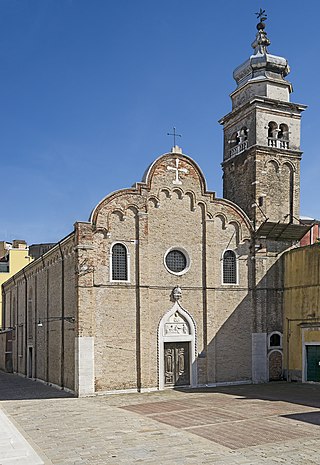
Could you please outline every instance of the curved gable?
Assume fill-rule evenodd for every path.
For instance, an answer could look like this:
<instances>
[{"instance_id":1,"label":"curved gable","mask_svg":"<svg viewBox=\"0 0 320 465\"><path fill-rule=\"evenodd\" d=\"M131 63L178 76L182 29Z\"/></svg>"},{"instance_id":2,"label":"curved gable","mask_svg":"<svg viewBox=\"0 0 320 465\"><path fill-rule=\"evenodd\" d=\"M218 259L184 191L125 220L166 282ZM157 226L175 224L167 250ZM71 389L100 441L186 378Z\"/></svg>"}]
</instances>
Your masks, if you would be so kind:
<instances>
[{"instance_id":1,"label":"curved gable","mask_svg":"<svg viewBox=\"0 0 320 465\"><path fill-rule=\"evenodd\" d=\"M102 229L109 232L113 218L117 217L118 221L122 222L133 215L147 213L152 209L157 209L163 207L169 208L169 204L175 198L181 201L181 208L187 208L191 212L202 210L207 219L212 219L220 214L225 217L224 224L239 224L239 236L242 240L250 238L251 226L250 222L242 210L236 205L228 200L215 198L215 193L207 190L205 177L196 162L191 158L181 153L167 153L156 159L146 171L141 182L136 183L133 187L113 192L100 201L91 214L90 221L95 229Z\"/></svg>"}]
</instances>

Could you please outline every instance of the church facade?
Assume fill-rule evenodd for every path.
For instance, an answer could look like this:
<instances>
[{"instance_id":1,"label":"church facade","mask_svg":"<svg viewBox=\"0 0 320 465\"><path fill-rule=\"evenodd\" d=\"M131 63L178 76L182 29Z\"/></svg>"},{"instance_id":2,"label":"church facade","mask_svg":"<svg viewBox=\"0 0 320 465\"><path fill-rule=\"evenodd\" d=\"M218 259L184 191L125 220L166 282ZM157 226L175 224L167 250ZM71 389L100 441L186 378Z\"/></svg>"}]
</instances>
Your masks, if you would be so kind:
<instances>
[{"instance_id":1,"label":"church facade","mask_svg":"<svg viewBox=\"0 0 320 465\"><path fill-rule=\"evenodd\" d=\"M79 396L121 390L145 390L189 386L193 387L235 383L264 382L282 377L283 288L282 253L293 246L306 232L299 224L300 116L306 106L290 103L291 85L285 78L289 71L287 61L268 52L269 41L264 23L260 22L251 57L233 73L238 87L232 94L232 111L220 121L224 128L224 199L207 190L205 177L196 162L176 146L153 162L140 182L133 187L115 192L105 197L94 209L88 222L77 222L72 233L5 283L3 287L3 321L12 334L12 361L13 371L71 390Z\"/></svg>"}]
</instances>

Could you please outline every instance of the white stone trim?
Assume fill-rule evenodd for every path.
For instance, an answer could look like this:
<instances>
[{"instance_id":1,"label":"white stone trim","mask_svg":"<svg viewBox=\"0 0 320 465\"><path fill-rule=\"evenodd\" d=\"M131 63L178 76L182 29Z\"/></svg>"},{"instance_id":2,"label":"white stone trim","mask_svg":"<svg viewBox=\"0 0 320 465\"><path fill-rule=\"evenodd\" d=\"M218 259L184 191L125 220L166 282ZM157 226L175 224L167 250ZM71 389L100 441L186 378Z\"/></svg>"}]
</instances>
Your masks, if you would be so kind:
<instances>
[{"instance_id":1,"label":"white stone trim","mask_svg":"<svg viewBox=\"0 0 320 465\"><path fill-rule=\"evenodd\" d=\"M109 276L110 282L115 283L130 283L130 252L127 245L122 241L115 241L111 244L109 252L109 270L110 274ZM126 250L127 258L127 280L116 280L112 279L112 250L115 244L120 244L124 246Z\"/></svg>"},{"instance_id":2,"label":"white stone trim","mask_svg":"<svg viewBox=\"0 0 320 465\"><path fill-rule=\"evenodd\" d=\"M77 394L76 391L73 390L66 387L64 387L62 388L61 386L54 383L49 382L45 380L43 380L39 378L34 378L34 380L44 385L46 385L55 388L55 389L69 393L73 395L75 395Z\"/></svg>"},{"instance_id":3,"label":"white stone trim","mask_svg":"<svg viewBox=\"0 0 320 465\"><path fill-rule=\"evenodd\" d=\"M97 391L90 395L87 396L89 397L96 397L109 395L126 394L133 394L140 393L155 392L159 391L158 387L147 387L149 388L144 388L138 389L138 388L118 389L111 390Z\"/></svg>"},{"instance_id":4,"label":"white stone trim","mask_svg":"<svg viewBox=\"0 0 320 465\"><path fill-rule=\"evenodd\" d=\"M268 364L267 347L267 333L252 333L252 379L253 383L268 382L269 378Z\"/></svg>"},{"instance_id":5,"label":"white stone trim","mask_svg":"<svg viewBox=\"0 0 320 465\"><path fill-rule=\"evenodd\" d=\"M246 385L250 385L252 384L252 380L249 379L247 380L232 381L226 382L220 382L203 384L199 384L198 383L197 388L207 388L218 387L229 386Z\"/></svg>"},{"instance_id":6,"label":"white stone trim","mask_svg":"<svg viewBox=\"0 0 320 465\"><path fill-rule=\"evenodd\" d=\"M190 342L190 387L197 387L197 370L196 347L196 326L195 322L189 313L181 307L178 301L173 306L161 319L158 329L158 382L159 390L164 390L164 342ZM164 335L164 330L165 324L176 311L187 321L190 331L189 335Z\"/></svg>"},{"instance_id":7,"label":"white stone trim","mask_svg":"<svg viewBox=\"0 0 320 465\"><path fill-rule=\"evenodd\" d=\"M77 337L76 340L75 365L76 369L75 370L75 390L79 397L88 395L93 394L95 390L94 375L94 337L84 336L82 337Z\"/></svg>"}]
</instances>

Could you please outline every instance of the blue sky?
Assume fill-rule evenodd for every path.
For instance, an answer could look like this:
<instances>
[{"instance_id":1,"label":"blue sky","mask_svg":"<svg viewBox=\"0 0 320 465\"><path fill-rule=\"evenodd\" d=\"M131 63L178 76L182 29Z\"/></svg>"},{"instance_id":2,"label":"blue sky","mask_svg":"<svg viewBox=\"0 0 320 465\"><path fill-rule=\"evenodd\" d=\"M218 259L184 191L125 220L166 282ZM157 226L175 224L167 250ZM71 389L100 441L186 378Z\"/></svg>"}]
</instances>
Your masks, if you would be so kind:
<instances>
[{"instance_id":1,"label":"blue sky","mask_svg":"<svg viewBox=\"0 0 320 465\"><path fill-rule=\"evenodd\" d=\"M319 87L320 68L318 27L320 12L320 0L304 2L293 0L272 1L268 0L134 0L0 0L0 136L2 203L0 226L0 240L25 239L30 243L57 241L70 232L75 221L87 220L92 209L109 192L129 186L140 180L146 167L158 156L171 150L172 140L165 135L174 125L183 136L179 142L184 152L196 160L205 174L209 188L222 196L222 130L217 121L231 110L229 95L236 87L232 77L233 69L249 56L257 22L254 14L262 6L268 13L267 30L271 43L269 52L287 57L292 71L288 78L295 86L291 101L310 106L303 116L302 133L301 214L320 218L320 206L317 196L320 167L319 142L315 136L320 134Z\"/></svg>"}]
</instances>

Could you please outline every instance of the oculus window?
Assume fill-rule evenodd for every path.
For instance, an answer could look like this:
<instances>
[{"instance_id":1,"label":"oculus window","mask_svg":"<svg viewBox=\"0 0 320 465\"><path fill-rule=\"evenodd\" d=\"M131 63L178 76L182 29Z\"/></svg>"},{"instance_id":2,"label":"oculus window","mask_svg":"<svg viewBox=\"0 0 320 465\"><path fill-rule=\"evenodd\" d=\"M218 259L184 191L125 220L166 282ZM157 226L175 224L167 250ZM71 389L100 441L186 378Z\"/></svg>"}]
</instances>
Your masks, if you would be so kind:
<instances>
[{"instance_id":1,"label":"oculus window","mask_svg":"<svg viewBox=\"0 0 320 465\"><path fill-rule=\"evenodd\" d=\"M179 275L184 274L189 269L190 261L188 256L186 252L181 249L175 248L170 250L166 253L164 261L165 266L169 272Z\"/></svg>"}]
</instances>

